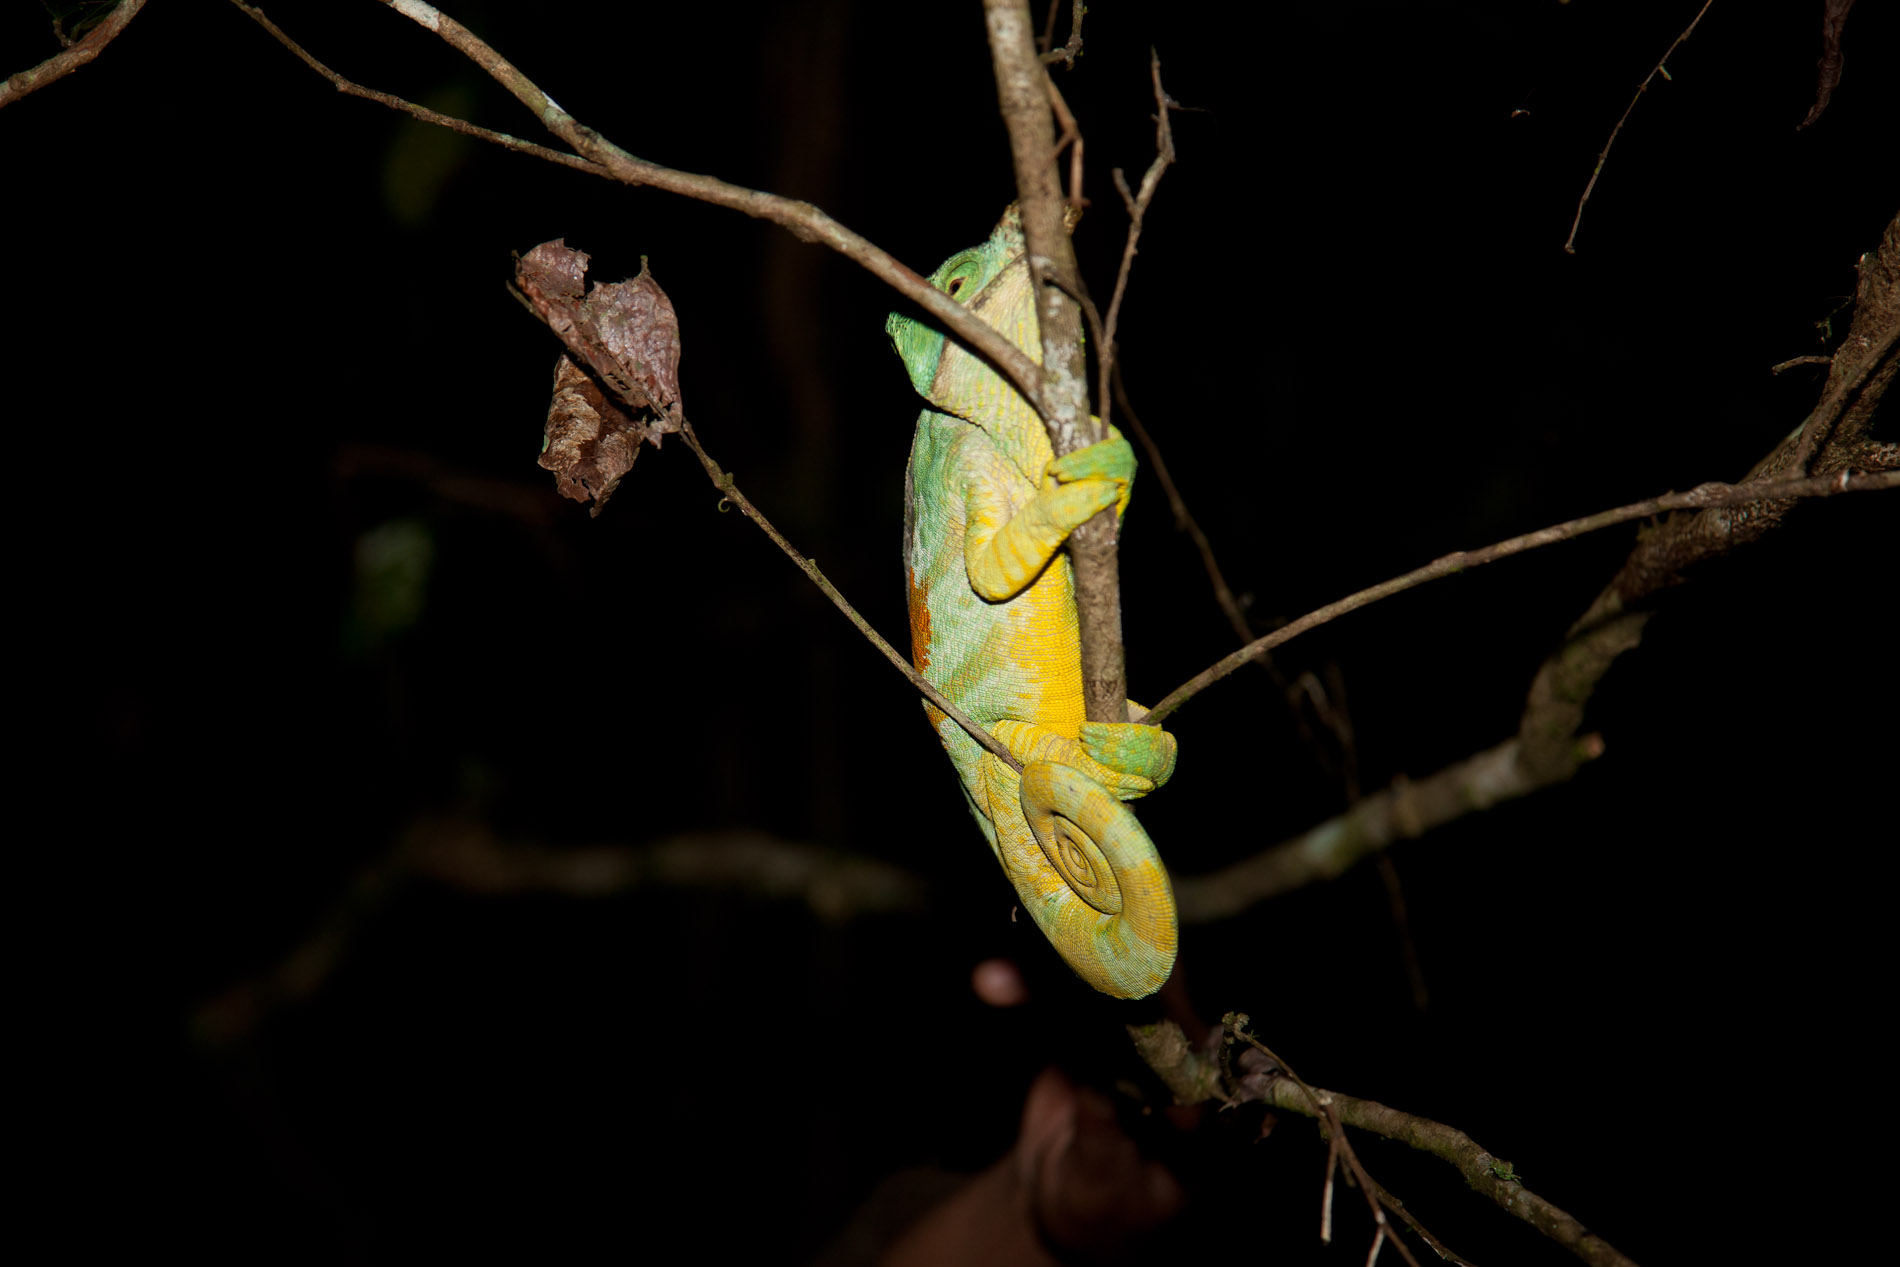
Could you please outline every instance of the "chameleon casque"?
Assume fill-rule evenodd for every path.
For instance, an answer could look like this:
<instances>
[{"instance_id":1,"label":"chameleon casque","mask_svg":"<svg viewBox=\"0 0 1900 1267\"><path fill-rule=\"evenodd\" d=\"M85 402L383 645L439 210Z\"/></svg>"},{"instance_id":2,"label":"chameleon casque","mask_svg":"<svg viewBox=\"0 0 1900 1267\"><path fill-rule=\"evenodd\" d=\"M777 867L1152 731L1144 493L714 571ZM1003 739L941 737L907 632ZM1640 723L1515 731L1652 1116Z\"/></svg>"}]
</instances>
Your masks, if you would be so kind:
<instances>
[{"instance_id":1,"label":"chameleon casque","mask_svg":"<svg viewBox=\"0 0 1900 1267\"><path fill-rule=\"evenodd\" d=\"M1030 915L1073 970L1100 991L1123 998L1145 997L1165 983L1175 959L1178 927L1170 882L1151 840L1123 801L1144 795L1169 779L1176 761L1177 741L1157 726L1085 721L1072 567L1063 545L1072 531L1104 508L1125 510L1136 461L1119 432L1057 460L1037 412L990 365L930 325L894 312L886 328L916 390L930 403L918 417L905 485L905 543L913 664L1025 766L1021 777L932 705L926 713L957 770L969 807ZM928 279L1040 363L1042 347L1018 210L1010 207L988 241L952 256Z\"/></svg>"}]
</instances>

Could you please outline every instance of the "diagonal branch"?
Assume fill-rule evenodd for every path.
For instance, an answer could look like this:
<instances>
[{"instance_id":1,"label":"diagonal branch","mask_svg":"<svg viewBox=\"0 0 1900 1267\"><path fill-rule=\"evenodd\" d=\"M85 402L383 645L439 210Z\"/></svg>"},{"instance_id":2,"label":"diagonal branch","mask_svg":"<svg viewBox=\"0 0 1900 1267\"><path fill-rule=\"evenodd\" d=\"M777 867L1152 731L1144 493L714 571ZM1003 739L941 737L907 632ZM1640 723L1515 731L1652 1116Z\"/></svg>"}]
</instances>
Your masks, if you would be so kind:
<instances>
[{"instance_id":1,"label":"diagonal branch","mask_svg":"<svg viewBox=\"0 0 1900 1267\"><path fill-rule=\"evenodd\" d=\"M339 92L377 103L410 115L420 121L438 126L518 152L604 178L612 178L606 169L586 159L470 123L466 121L416 104L394 95L365 87L341 75L316 58L283 31L259 9L240 0L234 0L237 6L308 66L333 84Z\"/></svg>"},{"instance_id":2,"label":"diagonal branch","mask_svg":"<svg viewBox=\"0 0 1900 1267\"><path fill-rule=\"evenodd\" d=\"M1546 785L1519 761L1520 745L1515 737L1419 780L1398 779L1390 786L1357 801L1343 812L1286 841L1205 875L1172 877L1177 905L1183 924L1209 923L1236 916L1254 905L1310 884L1338 877L1363 858L1403 840L1415 838L1466 815L1530 793ZM1601 752L1601 742L1593 736L1584 740L1579 762Z\"/></svg>"},{"instance_id":3,"label":"diagonal branch","mask_svg":"<svg viewBox=\"0 0 1900 1267\"><path fill-rule=\"evenodd\" d=\"M1599 154L1591 175L1580 198L1570 232L1563 246L1564 253L1575 254L1574 245L1584 207L1592 193L1615 140L1652 80L1659 74L1669 80L1666 63L1677 47L1686 41L1712 5L1714 0L1706 0L1702 7L1686 29L1674 40L1655 66L1638 86L1629 105L1612 130L1603 149Z\"/></svg>"},{"instance_id":4,"label":"diagonal branch","mask_svg":"<svg viewBox=\"0 0 1900 1267\"><path fill-rule=\"evenodd\" d=\"M1671 493L1568 521L1474 550L1454 552L1400 576L1361 590L1298 618L1220 660L1163 698L1139 721L1157 724L1202 690L1244 664L1310 630L1377 601L1437 579L1626 522L1684 508L1755 507L1847 492L1900 487L1900 471L1859 474L1843 469L1837 473L1803 479L1760 481L1734 485L1711 482L1681 493ZM1735 519L1747 518L1747 510Z\"/></svg>"},{"instance_id":5,"label":"diagonal branch","mask_svg":"<svg viewBox=\"0 0 1900 1267\"><path fill-rule=\"evenodd\" d=\"M893 666L897 668L934 708L945 714L991 754L1020 774L1023 766L1010 750L927 680L860 615L822 573L816 562L802 555L739 490L731 477L703 449L692 426L681 416L681 436L724 497L761 528Z\"/></svg>"},{"instance_id":6,"label":"diagonal branch","mask_svg":"<svg viewBox=\"0 0 1900 1267\"><path fill-rule=\"evenodd\" d=\"M1378 1102L1318 1088L1315 1093L1342 1124L1403 1143L1453 1165L1472 1188L1594 1267L1635 1267L1634 1262L1588 1228L1580 1220L1524 1186L1511 1163L1495 1157L1458 1128L1395 1109ZM1320 1116L1307 1099L1308 1092L1286 1078L1271 1079L1257 1097L1274 1108L1307 1116Z\"/></svg>"},{"instance_id":7,"label":"diagonal branch","mask_svg":"<svg viewBox=\"0 0 1900 1267\"><path fill-rule=\"evenodd\" d=\"M1762 496L1741 503L1713 502L1696 514L1676 517L1641 538L1615 576L1570 629L1563 644L1545 661L1532 683L1520 733L1522 758L1534 775L1548 782L1564 778L1574 769L1574 736L1580 732L1585 708L1596 685L1618 656L1638 645L1657 594L1676 585L1693 565L1759 538L1780 524L1796 503L1789 494L1818 480L1853 480L1868 487L1890 485L1900 467L1900 446L1869 443L1868 435L1876 411L1900 369L1900 215L1885 227L1878 249L1861 257L1854 314L1814 411L1751 470L1743 488L1755 488ZM1788 481L1786 475L1814 471L1809 479ZM1885 475L1855 476L1855 470L1885 471Z\"/></svg>"},{"instance_id":8,"label":"diagonal branch","mask_svg":"<svg viewBox=\"0 0 1900 1267\"><path fill-rule=\"evenodd\" d=\"M1834 357L1820 403L1805 422L1757 464L1741 490L1753 490L1739 510L1713 504L1696 514L1674 518L1643 536L1616 575L1541 667L1531 683L1517 736L1417 781L1401 780L1291 840L1204 877L1175 877L1175 889L1184 922L1227 918L1265 899L1341 873L1363 856L1490 806L1565 780L1604 749L1600 737L1581 733L1587 702L1618 656L1638 645L1650 612L1645 604L1698 562L1754 540L1779 523L1796 502L1783 494L1791 486L1891 487L1900 471L1900 445L1868 439L1875 413L1900 370L1895 348L1900 322L1900 215L1888 223L1878 249L1861 257L1853 321ZM1797 481L1774 481L1774 476L1804 464L1821 474ZM1856 467L1880 473L1855 476Z\"/></svg>"},{"instance_id":9,"label":"diagonal branch","mask_svg":"<svg viewBox=\"0 0 1900 1267\"><path fill-rule=\"evenodd\" d=\"M532 81L462 25L422 0L377 0L433 32L470 59L531 110L550 131L569 144L588 166L580 168L629 185L648 186L727 208L780 225L804 241L823 244L854 261L914 303L1003 373L1031 403L1040 406L1040 374L1034 362L964 307L931 286L919 274L810 203L750 189L638 159L566 113ZM353 93L423 118L428 117L399 99L365 91ZM519 142L508 147L574 167L572 159ZM506 145L505 134L461 127L466 134ZM240 0L232 3L261 23L262 12ZM321 64L299 51L306 62L320 68ZM276 37L297 51L289 39L278 32ZM449 126L440 115L426 120Z\"/></svg>"},{"instance_id":10,"label":"diagonal branch","mask_svg":"<svg viewBox=\"0 0 1900 1267\"><path fill-rule=\"evenodd\" d=\"M123 30L144 6L146 0L121 0L120 4L82 38L54 56L29 69L13 74L0 84L0 108L71 73L95 59L101 50Z\"/></svg>"},{"instance_id":11,"label":"diagonal branch","mask_svg":"<svg viewBox=\"0 0 1900 1267\"><path fill-rule=\"evenodd\" d=\"M1004 744L966 714L931 683L863 618L821 572L817 564L797 550L738 488L730 473L722 469L708 454L676 401L669 412L667 430L676 429L722 495L763 531L933 707L948 716L982 746L1019 773L1023 767ZM636 415L654 408L654 401L616 369L620 359L609 349L601 345L591 323L551 319L550 309L524 298L524 305L556 336L578 364L594 365L598 381Z\"/></svg>"},{"instance_id":12,"label":"diagonal branch","mask_svg":"<svg viewBox=\"0 0 1900 1267\"><path fill-rule=\"evenodd\" d=\"M1135 1048L1181 1105L1222 1098L1228 1106L1255 1101L1288 1112L1354 1128L1408 1145L1453 1165L1471 1187L1594 1267L1634 1267L1634 1263L1571 1215L1525 1187L1513 1164L1489 1153L1455 1127L1371 1101L1306 1084L1247 1031L1249 1017L1236 1011L1223 1018L1221 1060L1194 1046L1174 1021L1127 1027ZM1374 1182L1366 1188L1429 1240L1439 1254L1461 1262L1405 1214L1400 1204ZM1230 1054L1233 1043L1243 1040L1254 1050Z\"/></svg>"}]
</instances>

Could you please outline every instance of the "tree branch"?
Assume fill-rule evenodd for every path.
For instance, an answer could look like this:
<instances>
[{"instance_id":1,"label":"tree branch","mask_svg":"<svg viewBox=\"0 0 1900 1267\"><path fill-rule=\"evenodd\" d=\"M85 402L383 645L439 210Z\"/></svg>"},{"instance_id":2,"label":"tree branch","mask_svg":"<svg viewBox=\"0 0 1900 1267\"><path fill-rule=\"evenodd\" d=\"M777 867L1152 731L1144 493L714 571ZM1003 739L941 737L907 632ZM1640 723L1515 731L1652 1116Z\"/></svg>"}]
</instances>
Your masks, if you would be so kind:
<instances>
[{"instance_id":1,"label":"tree branch","mask_svg":"<svg viewBox=\"0 0 1900 1267\"><path fill-rule=\"evenodd\" d=\"M1437 579L1629 521L1683 508L1755 507L1847 492L1890 488L1900 485L1900 471L1857 475L1843 469L1835 474L1793 480L1757 482L1732 485L1710 482L1681 493L1671 493L1586 516L1515 537L1476 550L1455 552L1400 576L1361 590L1298 618L1220 660L1166 696L1138 721L1157 724L1202 690L1254 658L1332 620L1377 601ZM1747 510L1729 519L1740 523L1753 512Z\"/></svg>"},{"instance_id":2,"label":"tree branch","mask_svg":"<svg viewBox=\"0 0 1900 1267\"><path fill-rule=\"evenodd\" d=\"M92 61L131 21L144 6L146 0L121 0L120 4L81 39L54 56L29 69L13 74L0 84L0 108L69 74Z\"/></svg>"},{"instance_id":3,"label":"tree branch","mask_svg":"<svg viewBox=\"0 0 1900 1267\"><path fill-rule=\"evenodd\" d=\"M1052 0L1043 33L1037 42L1040 51L1039 57L1046 65L1061 61L1071 69L1082 48L1081 30L1083 18L1087 10L1086 0L1071 0L1071 28L1066 42L1058 48L1052 48L1054 27L1060 0Z\"/></svg>"},{"instance_id":4,"label":"tree branch","mask_svg":"<svg viewBox=\"0 0 1900 1267\"><path fill-rule=\"evenodd\" d=\"M1229 1013L1223 1020L1221 1061L1192 1045L1174 1021L1127 1027L1135 1047L1180 1104L1193 1104L1219 1098L1229 1106L1253 1102L1326 1122L1335 1130L1342 1124L1405 1144L1452 1164L1472 1187L1594 1267L1636 1267L1633 1262L1569 1214L1526 1188L1511 1163L1495 1157L1455 1127L1367 1100L1307 1084L1246 1030L1250 1021L1244 1013ZM1387 1208L1402 1214L1444 1256L1449 1252L1405 1214L1399 1202L1367 1176L1363 1180ZM1229 1054L1235 1041L1245 1041L1253 1050Z\"/></svg>"},{"instance_id":5,"label":"tree branch","mask_svg":"<svg viewBox=\"0 0 1900 1267\"><path fill-rule=\"evenodd\" d=\"M1405 1144L1451 1164L1465 1179L1468 1185L1594 1267L1635 1267L1634 1262L1565 1211L1524 1186L1511 1163L1498 1159L1457 1128L1368 1100L1325 1089L1314 1089L1312 1094L1322 1099L1342 1124ZM1310 1117L1320 1116L1308 1101L1308 1093L1288 1078L1273 1078L1260 1089L1257 1099L1277 1109Z\"/></svg>"},{"instance_id":6,"label":"tree branch","mask_svg":"<svg viewBox=\"0 0 1900 1267\"><path fill-rule=\"evenodd\" d=\"M1158 53L1151 49L1151 75L1156 105L1156 156L1143 176L1138 192L1130 192L1120 168L1113 169L1112 176L1130 219L1122 257L1097 348L1098 376L1097 398L1105 427L1111 418L1110 378L1117 365L1116 335L1120 310L1134 261L1146 211L1167 168L1176 161L1169 114L1175 104L1163 89ZM1179 524L1185 512L1170 482L1170 498ZM1152 458L1155 449L1143 436Z\"/></svg>"},{"instance_id":7,"label":"tree branch","mask_svg":"<svg viewBox=\"0 0 1900 1267\"><path fill-rule=\"evenodd\" d=\"M1182 920L1199 923L1231 916L1259 901L1341 873L1359 858L1479 810L1567 779L1604 750L1600 736L1580 734L1588 699L1617 657L1638 645L1649 613L1638 604L1678 582L1687 566L1755 539L1775 525L1795 503L1786 490L1892 487L1900 473L1900 446L1866 439L1876 411L1900 369L1894 350L1900 326L1900 215L1888 224L1878 249L1861 257L1854 316L1815 411L1759 463L1735 492L1750 492L1739 513L1713 502L1698 514L1668 521L1641 539L1612 580L1532 679L1517 736L1414 783L1403 779L1301 835L1208 876L1174 878ZM1823 474L1796 481L1772 481L1772 475L1796 467L1809 436L1826 435L1810 464ZM1855 477L1855 466L1878 473Z\"/></svg>"},{"instance_id":8,"label":"tree branch","mask_svg":"<svg viewBox=\"0 0 1900 1267\"><path fill-rule=\"evenodd\" d=\"M676 399L667 408L664 425L641 432L645 441L658 446L657 431L678 433L721 493L772 540L934 708L951 718L978 743L1020 774L1022 766L1003 744L947 698L877 632L824 576L815 562L800 553L742 493L731 476L708 455ZM544 303L517 292L525 307L561 341L576 365L590 366L598 384L619 398L632 418L660 407L645 391L657 384L637 385L621 370L627 365L614 350L602 344L594 324L556 316L556 311Z\"/></svg>"},{"instance_id":9,"label":"tree branch","mask_svg":"<svg viewBox=\"0 0 1900 1267\"><path fill-rule=\"evenodd\" d=\"M1854 487L1891 487L1900 464L1897 446L1869 444L1867 436L1874 414L1900 367L1895 350L1900 331L1900 214L1887 224L1878 249L1861 257L1855 311L1846 337L1836 351L1818 407L1751 470L1742 488L1757 490L1756 498L1711 502L1697 514L1672 519L1642 537L1615 576L1569 630L1563 643L1543 664L1532 682L1520 730L1520 760L1544 783L1565 778L1575 768L1574 741L1595 686L1617 657L1639 644L1654 595L1677 584L1690 566L1757 539L1780 523L1805 488L1854 480ZM1776 477L1806 468L1817 473L1805 480L1777 481ZM1849 473L1857 467L1886 473L1854 477Z\"/></svg>"},{"instance_id":10,"label":"tree branch","mask_svg":"<svg viewBox=\"0 0 1900 1267\"><path fill-rule=\"evenodd\" d=\"M476 125L413 103L399 97L360 85L338 73L316 58L285 33L259 9L241 0L232 0L236 5L309 67L328 80L342 93L374 102L410 115L420 121L438 126L524 154L604 178L613 178L607 169L580 156L557 150Z\"/></svg>"},{"instance_id":11,"label":"tree branch","mask_svg":"<svg viewBox=\"0 0 1900 1267\"><path fill-rule=\"evenodd\" d=\"M1660 73L1666 79L1670 78L1666 66L1667 60L1677 47L1686 41L1712 5L1713 0L1707 0L1686 29L1673 41L1657 64L1638 86L1629 105L1614 127L1598 157L1589 180L1580 198L1571 229L1563 247L1564 253L1575 254L1574 244L1584 207L1592 193L1615 140L1651 81Z\"/></svg>"},{"instance_id":12,"label":"tree branch","mask_svg":"<svg viewBox=\"0 0 1900 1267\"><path fill-rule=\"evenodd\" d=\"M549 130L569 144L589 167L581 168L630 185L648 186L727 208L780 225L803 241L822 244L854 261L914 303L996 367L1035 406L1040 401L1041 377L1034 362L964 307L931 286L919 274L809 203L750 189L638 159L568 115L534 83L461 24L421 0L377 0L434 33L469 58L533 112ZM427 117L399 99L365 91L354 93L423 118ZM521 142L509 147L572 167L571 160ZM456 130L503 145L505 135L465 126ZM232 2L260 22L263 14L242 0ZM427 120L451 126L440 115ZM300 53L313 67L321 64Z\"/></svg>"},{"instance_id":13,"label":"tree branch","mask_svg":"<svg viewBox=\"0 0 1900 1267\"><path fill-rule=\"evenodd\" d=\"M1208 923L1236 916L1255 904L1315 882L1336 878L1364 857L1403 840L1415 838L1466 815L1530 793L1546 785L1519 761L1519 742L1515 737L1417 781L1400 778L1388 787L1359 800L1342 813L1293 838L1209 874L1172 877L1181 922ZM1601 740L1592 735L1583 741L1580 761L1602 753Z\"/></svg>"},{"instance_id":14,"label":"tree branch","mask_svg":"<svg viewBox=\"0 0 1900 1267\"><path fill-rule=\"evenodd\" d=\"M899 670L933 707L945 714L988 751L1020 775L1023 766L1005 745L970 717L925 678L862 617L820 571L816 562L803 556L738 489L730 474L722 470L705 452L689 422L681 417L681 437L702 464L714 484L742 513L760 527L895 668Z\"/></svg>"},{"instance_id":15,"label":"tree branch","mask_svg":"<svg viewBox=\"0 0 1900 1267\"><path fill-rule=\"evenodd\" d=\"M1245 1013L1228 1012L1222 1020L1223 1067L1231 1077L1232 1059L1230 1048L1238 1041L1245 1041L1255 1053L1264 1058L1281 1077L1273 1078L1274 1085L1289 1082L1296 1087L1306 1108L1298 1110L1322 1120L1329 1143L1329 1158L1343 1162L1366 1198L1375 1224L1375 1240L1367 1262L1375 1260L1381 1240L1389 1234L1384 1208L1403 1208L1366 1170L1348 1139L1329 1093L1317 1092L1284 1061L1247 1030L1251 1019ZM1458 1258L1445 1252L1441 1243L1408 1214L1407 1221L1444 1256ZM1395 1249L1413 1267L1419 1267L1416 1259L1400 1239L1391 1239Z\"/></svg>"},{"instance_id":16,"label":"tree branch","mask_svg":"<svg viewBox=\"0 0 1900 1267\"><path fill-rule=\"evenodd\" d=\"M1055 454L1060 457L1097 441L1103 434L1089 414L1079 298L1083 292L1068 230L1055 155L1047 72L1038 56L1027 0L985 0L984 9L1002 113L1011 144L1029 267L1033 281L1043 355L1039 411L1045 422ZM1127 689L1122 644L1115 510L1109 507L1076 529L1069 537L1081 648L1081 669L1086 717L1095 722L1127 721Z\"/></svg>"},{"instance_id":17,"label":"tree branch","mask_svg":"<svg viewBox=\"0 0 1900 1267\"><path fill-rule=\"evenodd\" d=\"M838 924L863 915L915 911L927 905L927 887L918 876L883 862L755 832L679 835L645 844L558 848L499 840L479 822L450 816L421 818L408 827L389 854L360 870L328 912L276 964L198 1004L190 1024L197 1041L213 1047L224 1047L251 1035L272 1013L310 998L327 982L370 922L415 881L482 895L551 894L571 898L606 898L646 888L724 890L770 901L801 900L823 923Z\"/></svg>"}]
</instances>

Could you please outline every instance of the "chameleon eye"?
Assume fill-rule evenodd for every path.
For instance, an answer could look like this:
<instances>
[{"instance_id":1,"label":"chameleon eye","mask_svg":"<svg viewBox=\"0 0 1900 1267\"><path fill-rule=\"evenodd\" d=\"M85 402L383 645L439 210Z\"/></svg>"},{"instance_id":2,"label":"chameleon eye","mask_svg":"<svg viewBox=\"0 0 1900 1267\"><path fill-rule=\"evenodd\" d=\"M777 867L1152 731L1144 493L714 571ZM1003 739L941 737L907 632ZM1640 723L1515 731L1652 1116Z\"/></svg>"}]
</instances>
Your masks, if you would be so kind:
<instances>
[{"instance_id":1,"label":"chameleon eye","mask_svg":"<svg viewBox=\"0 0 1900 1267\"><path fill-rule=\"evenodd\" d=\"M950 296L955 297L966 283L967 278L961 276L957 276L949 280L946 286L946 291Z\"/></svg>"}]
</instances>

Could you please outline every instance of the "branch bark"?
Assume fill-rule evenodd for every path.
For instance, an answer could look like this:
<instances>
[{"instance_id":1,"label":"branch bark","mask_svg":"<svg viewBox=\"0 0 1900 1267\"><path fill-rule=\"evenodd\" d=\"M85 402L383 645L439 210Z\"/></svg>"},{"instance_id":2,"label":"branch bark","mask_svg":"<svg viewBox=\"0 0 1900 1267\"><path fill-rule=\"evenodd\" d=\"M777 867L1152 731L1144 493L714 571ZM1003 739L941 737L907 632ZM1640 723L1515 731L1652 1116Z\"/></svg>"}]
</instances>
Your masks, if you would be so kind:
<instances>
[{"instance_id":1,"label":"branch bark","mask_svg":"<svg viewBox=\"0 0 1900 1267\"><path fill-rule=\"evenodd\" d=\"M1489 1153L1458 1128L1373 1101L1306 1084L1246 1032L1246 1014L1230 1013L1223 1026L1226 1034L1245 1039L1259 1051L1244 1051L1225 1068L1211 1054L1195 1048L1172 1020L1127 1028L1134 1045L1179 1103L1191 1104L1219 1098L1229 1106L1252 1102L1323 1121L1327 1119L1408 1145L1453 1165L1471 1187L1594 1267L1635 1267L1633 1261L1591 1231L1575 1217L1525 1187L1513 1164Z\"/></svg>"},{"instance_id":2,"label":"branch bark","mask_svg":"<svg viewBox=\"0 0 1900 1267\"><path fill-rule=\"evenodd\" d=\"M1854 315L1814 412L1753 468L1740 488L1756 490L1751 499L1711 501L1697 513L1673 518L1642 537L1615 576L1568 631L1564 643L1543 663L1532 683L1519 734L1522 760L1532 775L1546 783L1566 778L1576 767L1573 747L1589 697L1617 657L1638 645L1658 594L1679 584L1688 568L1756 540L1778 525L1797 502L1789 494L1816 482L1858 480L1870 487L1892 486L1900 467L1900 445L1871 443L1867 436L1876 409L1900 366L1900 217L1888 223L1878 249L1861 257ZM1804 481L1784 478L1806 470L1816 473ZM1883 474L1850 476L1855 468Z\"/></svg>"},{"instance_id":3,"label":"branch bark","mask_svg":"<svg viewBox=\"0 0 1900 1267\"><path fill-rule=\"evenodd\" d=\"M1314 1089L1343 1124L1405 1144L1453 1165L1469 1186L1594 1267L1635 1267L1634 1262L1585 1226L1581 1221L1524 1186L1511 1163L1495 1157L1456 1127L1407 1113L1380 1103L1330 1090ZM1300 1088L1288 1078L1276 1077L1267 1083L1256 1098L1277 1109L1310 1117L1320 1116Z\"/></svg>"},{"instance_id":4,"label":"branch bark","mask_svg":"<svg viewBox=\"0 0 1900 1267\"><path fill-rule=\"evenodd\" d=\"M1207 876L1174 877L1183 922L1203 922L1231 917L1254 903L1342 873L1363 856L1512 798L1564 781L1604 750L1600 737L1581 733L1587 701L1616 658L1639 644L1655 595L1679 583L1689 566L1756 539L1781 522L1799 493L1823 495L1846 488L1890 488L1900 484L1900 445L1868 438L1875 412L1900 369L1900 215L1889 222L1878 248L1860 259L1855 312L1815 411L1751 470L1749 482L1734 486L1706 485L1677 499L1728 488L1695 514L1669 520L1641 538L1617 574L1539 669L1532 682L1516 736L1419 781L1400 780L1305 833ZM1367 602L1403 587L1399 578L1294 622L1308 629L1363 595ZM1797 481L1775 478L1803 463L1818 473ZM1408 575L1422 583L1439 563ZM1300 631L1288 625L1280 642Z\"/></svg>"},{"instance_id":5,"label":"branch bark","mask_svg":"<svg viewBox=\"0 0 1900 1267\"><path fill-rule=\"evenodd\" d=\"M1067 214L1055 161L1055 143L1046 70L1036 51L1034 27L1026 0L985 0L984 8L1002 112L1010 138L1029 265L1035 285L1043 356L1040 411L1059 457L1096 442L1103 435L1089 413L1079 297L1083 292L1066 222ZM1073 532L1067 544L1074 573L1086 717L1094 722L1127 721L1127 689L1122 643L1115 511L1110 507Z\"/></svg>"},{"instance_id":6,"label":"branch bark","mask_svg":"<svg viewBox=\"0 0 1900 1267\"><path fill-rule=\"evenodd\" d=\"M15 73L0 83L0 108L69 74L92 61L130 22L144 6L146 0L121 0L120 4L84 37L54 56L27 70Z\"/></svg>"},{"instance_id":7,"label":"branch bark","mask_svg":"<svg viewBox=\"0 0 1900 1267\"><path fill-rule=\"evenodd\" d=\"M1758 476L1750 482L1732 485L1710 482L1682 493L1669 493L1558 524L1474 550L1454 552L1404 574L1361 590L1298 618L1223 658L1166 696L1138 720L1156 725L1195 695L1244 664L1310 630L1377 601L1437 579L1626 522L1684 508L1718 508L1704 513L1720 513L1721 537L1730 545L1753 539L1760 531L1740 536L1735 525L1759 522L1770 507L1777 507L1775 521L1799 500L1853 491L1886 489L1900 486L1900 474L1883 467L1874 474L1857 474L1845 469L1804 479L1782 480Z\"/></svg>"},{"instance_id":8,"label":"branch bark","mask_svg":"<svg viewBox=\"0 0 1900 1267\"><path fill-rule=\"evenodd\" d=\"M377 0L442 38L502 85L560 139L568 143L593 173L634 186L650 186L781 225L801 240L825 245L855 262L920 307L995 366L1033 404L1040 405L1041 377L1034 362L965 308L931 286L919 274L810 203L750 189L638 159L566 113L531 80L461 24L421 0ZM326 70L267 21L259 10L241 0L232 2L271 32L297 55L336 83L343 78ZM384 94L351 88L346 90L448 127L446 118ZM568 159L518 141L512 148L570 166ZM514 138L461 126L466 133L504 145Z\"/></svg>"}]
</instances>

